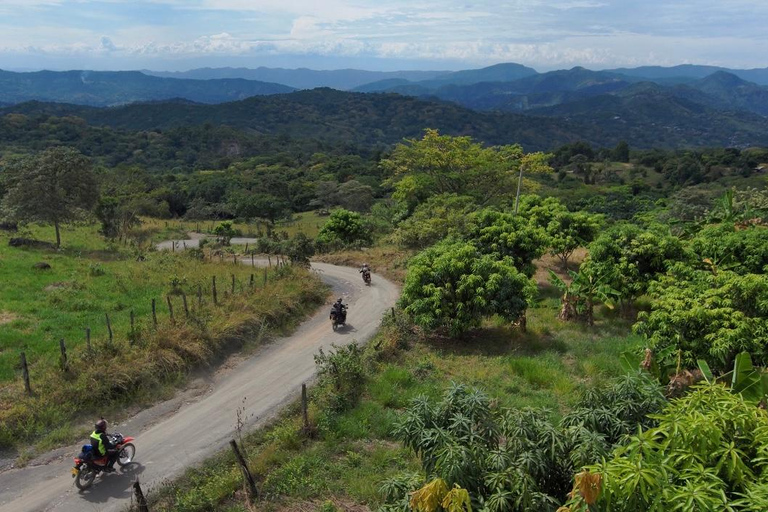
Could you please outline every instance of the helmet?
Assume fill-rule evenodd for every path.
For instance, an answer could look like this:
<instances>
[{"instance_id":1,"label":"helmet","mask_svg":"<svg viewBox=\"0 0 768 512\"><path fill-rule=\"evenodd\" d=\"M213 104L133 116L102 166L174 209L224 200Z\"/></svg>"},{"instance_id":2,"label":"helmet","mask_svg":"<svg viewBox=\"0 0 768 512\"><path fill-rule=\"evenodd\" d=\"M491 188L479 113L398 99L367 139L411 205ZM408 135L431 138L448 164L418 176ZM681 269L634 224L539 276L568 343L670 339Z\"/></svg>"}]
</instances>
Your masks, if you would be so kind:
<instances>
[{"instance_id":1,"label":"helmet","mask_svg":"<svg viewBox=\"0 0 768 512\"><path fill-rule=\"evenodd\" d=\"M95 423L95 430L99 431L106 431L107 427L107 421L102 418L102 419Z\"/></svg>"},{"instance_id":2,"label":"helmet","mask_svg":"<svg viewBox=\"0 0 768 512\"><path fill-rule=\"evenodd\" d=\"M341 298L337 298L339 299L335 302L340 303L344 302L343 301L343 299Z\"/></svg>"}]
</instances>

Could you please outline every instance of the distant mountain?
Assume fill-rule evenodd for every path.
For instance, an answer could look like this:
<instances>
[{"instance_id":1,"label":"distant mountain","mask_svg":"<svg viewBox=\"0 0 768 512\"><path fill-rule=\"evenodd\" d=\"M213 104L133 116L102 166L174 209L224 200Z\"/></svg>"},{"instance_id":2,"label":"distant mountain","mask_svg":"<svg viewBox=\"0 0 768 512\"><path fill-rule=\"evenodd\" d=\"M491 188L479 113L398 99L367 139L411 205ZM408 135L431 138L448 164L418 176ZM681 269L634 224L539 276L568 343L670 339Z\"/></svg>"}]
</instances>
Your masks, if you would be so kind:
<instances>
[{"instance_id":1,"label":"distant mountain","mask_svg":"<svg viewBox=\"0 0 768 512\"><path fill-rule=\"evenodd\" d=\"M448 71L401 71L385 72L350 69L332 70L313 70L304 68L292 69L259 67L255 69L225 67L227 68L203 68L182 72L168 72L142 71L147 74L160 77L188 79L231 79L235 78L280 83L298 89L311 89L319 87L328 87L343 90L353 89L362 85L383 80L403 80L407 82L432 79L448 73Z\"/></svg>"},{"instance_id":2,"label":"distant mountain","mask_svg":"<svg viewBox=\"0 0 768 512\"><path fill-rule=\"evenodd\" d=\"M706 94L713 99L711 104L719 108L733 110L743 110L766 116L768 112L768 87L746 81L733 74L722 71L719 71L694 83L689 86Z\"/></svg>"},{"instance_id":3,"label":"distant mountain","mask_svg":"<svg viewBox=\"0 0 768 512\"><path fill-rule=\"evenodd\" d=\"M606 71L633 77L644 78L651 81L683 79L685 77L701 79L720 71L727 72L745 80L753 82L762 85L768 85L768 68L760 68L744 70L723 68L723 67L686 64L671 67L649 66L645 66L633 68L619 68Z\"/></svg>"},{"instance_id":4,"label":"distant mountain","mask_svg":"<svg viewBox=\"0 0 768 512\"><path fill-rule=\"evenodd\" d=\"M768 118L747 112L721 111L696 101L679 96L673 89L646 82L635 84L613 94L605 94L555 106L529 111L533 115L540 115L600 128L609 132L622 133L638 147L668 146L668 141L675 140L682 146L708 146L712 145L744 147L752 144L763 145L768 138Z\"/></svg>"},{"instance_id":5,"label":"distant mountain","mask_svg":"<svg viewBox=\"0 0 768 512\"><path fill-rule=\"evenodd\" d=\"M521 143L527 150L548 150L565 143L584 140L599 146L612 147L622 139L639 148L768 145L768 120L758 115L742 112L722 112L676 96L668 89L655 84L639 83L612 94L604 94L548 108L531 110L532 115L473 111L448 102L434 102L393 94L365 94L323 89L268 96L259 96L236 102L213 105L182 104L175 102L129 105L109 109L33 102L0 109L0 116L13 112L36 117L42 115L82 117L92 126L106 126L133 131L163 130L199 125L227 126L254 134L267 134L361 145L369 147L386 147L407 138L419 137L425 128L436 128L447 134L472 136L489 144Z\"/></svg>"},{"instance_id":6,"label":"distant mountain","mask_svg":"<svg viewBox=\"0 0 768 512\"><path fill-rule=\"evenodd\" d=\"M139 72L104 72L84 71L15 73L0 70L0 101L6 103L16 103L34 100L62 102L99 106L110 106L139 102L163 100L178 98L201 103L219 103L242 99L253 96L292 92L292 88L279 84L236 79L212 80L182 80L149 76Z\"/></svg>"}]
</instances>

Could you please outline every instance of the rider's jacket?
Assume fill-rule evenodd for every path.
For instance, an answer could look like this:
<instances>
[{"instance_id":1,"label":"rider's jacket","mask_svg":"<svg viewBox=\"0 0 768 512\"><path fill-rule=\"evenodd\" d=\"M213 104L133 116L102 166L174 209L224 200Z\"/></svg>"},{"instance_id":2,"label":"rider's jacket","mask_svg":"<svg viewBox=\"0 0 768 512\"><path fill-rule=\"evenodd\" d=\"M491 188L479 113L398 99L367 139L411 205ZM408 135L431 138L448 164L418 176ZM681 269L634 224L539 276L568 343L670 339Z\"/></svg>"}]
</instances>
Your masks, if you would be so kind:
<instances>
[{"instance_id":1,"label":"rider's jacket","mask_svg":"<svg viewBox=\"0 0 768 512\"><path fill-rule=\"evenodd\" d=\"M94 431L90 436L91 445L93 449L98 455L102 456L106 455L108 450L114 447L108 438L105 432L101 431Z\"/></svg>"}]
</instances>

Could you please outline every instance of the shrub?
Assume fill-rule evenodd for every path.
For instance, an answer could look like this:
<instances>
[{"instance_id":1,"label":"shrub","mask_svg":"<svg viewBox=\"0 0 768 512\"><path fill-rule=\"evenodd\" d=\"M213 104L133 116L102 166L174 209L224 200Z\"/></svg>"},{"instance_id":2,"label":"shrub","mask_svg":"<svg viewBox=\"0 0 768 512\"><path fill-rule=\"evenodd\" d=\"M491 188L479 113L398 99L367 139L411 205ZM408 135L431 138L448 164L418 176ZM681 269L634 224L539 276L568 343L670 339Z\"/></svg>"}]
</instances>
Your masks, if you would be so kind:
<instances>
[{"instance_id":1,"label":"shrub","mask_svg":"<svg viewBox=\"0 0 768 512\"><path fill-rule=\"evenodd\" d=\"M335 247L360 246L371 242L371 238L368 230L366 229L361 216L357 213L342 209L337 209L330 216L327 222L321 229L317 237L317 242L327 248Z\"/></svg>"}]
</instances>

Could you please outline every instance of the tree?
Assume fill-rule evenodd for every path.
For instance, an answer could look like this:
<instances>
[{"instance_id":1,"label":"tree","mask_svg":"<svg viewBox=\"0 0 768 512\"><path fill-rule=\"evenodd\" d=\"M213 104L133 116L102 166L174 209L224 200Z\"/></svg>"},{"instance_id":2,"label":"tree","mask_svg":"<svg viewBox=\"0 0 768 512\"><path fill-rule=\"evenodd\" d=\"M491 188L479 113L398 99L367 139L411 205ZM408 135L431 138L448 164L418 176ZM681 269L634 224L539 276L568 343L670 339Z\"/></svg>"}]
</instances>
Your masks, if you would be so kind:
<instances>
[{"instance_id":1,"label":"tree","mask_svg":"<svg viewBox=\"0 0 768 512\"><path fill-rule=\"evenodd\" d=\"M529 277L533 275L535 271L533 260L540 257L547 248L548 240L544 230L519 216L490 209L483 209L471 217L472 228L467 236L467 240L474 244L481 253L490 255L498 259L509 258L515 267Z\"/></svg>"},{"instance_id":2,"label":"tree","mask_svg":"<svg viewBox=\"0 0 768 512\"><path fill-rule=\"evenodd\" d=\"M585 246L592 241L597 234L602 222L602 216L583 212L571 212L566 210L557 212L549 223L546 228L550 240L551 254L560 258L563 269L567 270L569 258L577 248Z\"/></svg>"},{"instance_id":3,"label":"tree","mask_svg":"<svg viewBox=\"0 0 768 512\"><path fill-rule=\"evenodd\" d=\"M657 275L665 272L673 263L689 259L680 240L661 227L655 227L651 229L643 229L633 224L618 224L607 230L589 245L589 256L582 265L586 265L596 275L608 275L613 276L608 284L619 293L619 299L625 312L630 312L636 298L645 293L649 284Z\"/></svg>"},{"instance_id":4,"label":"tree","mask_svg":"<svg viewBox=\"0 0 768 512\"><path fill-rule=\"evenodd\" d=\"M224 221L217 225L214 230L214 234L218 237L219 241L224 245L229 245L232 238L238 235L238 232L230 221Z\"/></svg>"},{"instance_id":5,"label":"tree","mask_svg":"<svg viewBox=\"0 0 768 512\"><path fill-rule=\"evenodd\" d=\"M311 257L315 255L315 246L314 241L303 233L299 232L286 243L286 254L290 259L292 263L305 266L309 266Z\"/></svg>"},{"instance_id":6,"label":"tree","mask_svg":"<svg viewBox=\"0 0 768 512\"><path fill-rule=\"evenodd\" d=\"M287 201L269 194L255 193L240 193L233 196L230 201L233 207L236 216L245 219L249 219L260 218L268 220L273 225L279 219L285 216L286 212L290 211L290 205Z\"/></svg>"},{"instance_id":7,"label":"tree","mask_svg":"<svg viewBox=\"0 0 768 512\"><path fill-rule=\"evenodd\" d=\"M648 292L653 299L650 312L640 314L638 323L634 327L635 331L645 336L660 362L673 367L679 357L684 367L695 368L697 359L704 359L718 373L731 367L736 354L746 350L759 365L768 364L768 276L751 274L741 275L728 271L713 271L696 270L684 264L676 264L667 275L661 276L649 286Z\"/></svg>"},{"instance_id":8,"label":"tree","mask_svg":"<svg viewBox=\"0 0 768 512\"><path fill-rule=\"evenodd\" d=\"M763 410L744 400L740 395L731 393L722 385L702 384L683 397L673 401L658 415L658 425L647 429L640 429L614 450L612 457L588 468L602 476L602 491L595 506L588 510L618 512L684 510L754 512L768 510L768 485L765 480L768 451L768 417ZM568 510L582 510L583 501L577 495Z\"/></svg>"},{"instance_id":9,"label":"tree","mask_svg":"<svg viewBox=\"0 0 768 512\"><path fill-rule=\"evenodd\" d=\"M409 140L404 144L398 144L389 157L381 162L382 166L393 175L394 197L407 203L411 211L419 204L432 195L447 194L467 195L473 197L478 204L485 205L497 198L514 194L517 187L518 173L522 165L530 172L551 170L546 164L546 157L540 153L525 154L519 145L511 146L485 147L468 137L456 137L439 134L437 130L427 129L423 138L419 140Z\"/></svg>"},{"instance_id":10,"label":"tree","mask_svg":"<svg viewBox=\"0 0 768 512\"><path fill-rule=\"evenodd\" d=\"M61 246L60 225L79 219L96 204L99 196L97 183L91 167L91 161L75 149L63 147L56 147L44 151L36 156L20 159L9 164L2 176L7 192L2 201L2 209L8 218L15 221L51 224L55 227L57 248Z\"/></svg>"},{"instance_id":11,"label":"tree","mask_svg":"<svg viewBox=\"0 0 768 512\"><path fill-rule=\"evenodd\" d=\"M139 225L141 221L135 212L132 203L122 204L117 198L108 196L102 196L99 200L95 212L96 216L102 224L101 233L105 238L113 240L127 235L131 229Z\"/></svg>"},{"instance_id":12,"label":"tree","mask_svg":"<svg viewBox=\"0 0 768 512\"><path fill-rule=\"evenodd\" d=\"M594 274L592 269L587 266L578 272L569 271L571 282L566 282L550 270L550 282L558 288L563 294L561 300L561 309L558 315L559 319L566 321L577 319L585 321L590 326L594 326L594 309L595 301L603 302L608 308L613 308L613 301L619 293L607 284L610 280L608 275L601 276Z\"/></svg>"},{"instance_id":13,"label":"tree","mask_svg":"<svg viewBox=\"0 0 768 512\"><path fill-rule=\"evenodd\" d=\"M400 303L401 307L412 317L417 324L427 329L447 328L452 335L460 335L469 329L478 326L484 317L498 315L510 322L516 321L524 314L529 302L535 294L535 284L523 274L516 269L511 259L506 257L502 259L486 254L481 254L475 246L469 243L447 240L420 253L409 262L407 275Z\"/></svg>"},{"instance_id":14,"label":"tree","mask_svg":"<svg viewBox=\"0 0 768 512\"><path fill-rule=\"evenodd\" d=\"M336 195L338 202L341 207L352 211L363 212L369 211L374 201L372 187L363 184L355 180L351 180L340 185Z\"/></svg>"},{"instance_id":15,"label":"tree","mask_svg":"<svg viewBox=\"0 0 768 512\"><path fill-rule=\"evenodd\" d=\"M370 234L364 224L360 214L343 209L338 209L332 212L328 220L320 230L317 237L318 243L327 246L339 245L346 246L360 245L371 242Z\"/></svg>"},{"instance_id":16,"label":"tree","mask_svg":"<svg viewBox=\"0 0 768 512\"><path fill-rule=\"evenodd\" d=\"M454 194L443 194L433 196L417 206L410 217L399 223L392 237L397 244L403 247L415 249L423 249L450 235L465 236L470 229L472 214L478 208L473 198Z\"/></svg>"},{"instance_id":17,"label":"tree","mask_svg":"<svg viewBox=\"0 0 768 512\"><path fill-rule=\"evenodd\" d=\"M628 143L622 139L616 146L613 151L613 159L618 162L627 163L629 162L629 156L630 156Z\"/></svg>"},{"instance_id":18,"label":"tree","mask_svg":"<svg viewBox=\"0 0 768 512\"><path fill-rule=\"evenodd\" d=\"M700 261L707 260L718 268L730 270L740 274L764 274L768 269L768 228L761 226L750 226L739 230L733 223L724 223L717 225L704 227L691 241L690 247Z\"/></svg>"}]
</instances>

